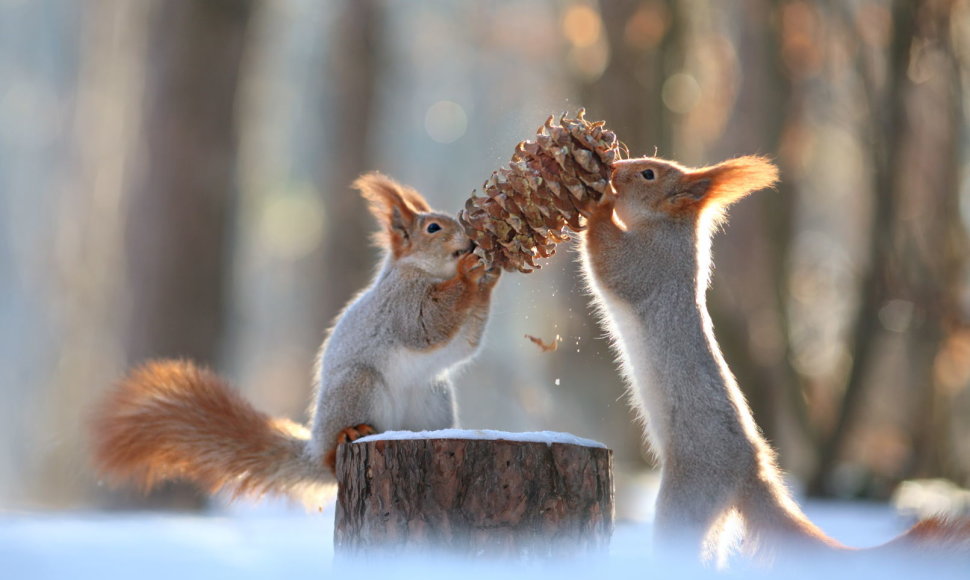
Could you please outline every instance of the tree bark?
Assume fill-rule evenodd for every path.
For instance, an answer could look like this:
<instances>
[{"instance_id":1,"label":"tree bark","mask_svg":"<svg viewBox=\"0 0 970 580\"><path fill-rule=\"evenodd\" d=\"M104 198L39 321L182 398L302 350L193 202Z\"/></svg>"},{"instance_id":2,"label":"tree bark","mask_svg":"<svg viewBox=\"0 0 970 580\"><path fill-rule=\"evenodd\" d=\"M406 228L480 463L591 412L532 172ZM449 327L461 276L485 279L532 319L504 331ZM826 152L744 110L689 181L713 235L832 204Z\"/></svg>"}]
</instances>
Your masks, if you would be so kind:
<instances>
[{"instance_id":1,"label":"tree bark","mask_svg":"<svg viewBox=\"0 0 970 580\"><path fill-rule=\"evenodd\" d=\"M344 445L338 450L337 467L338 491L334 543L338 557L380 554L399 554L415 549L447 551L471 557L535 557L607 552L613 527L612 451L605 448L500 440L434 439L380 440Z\"/></svg>"}]
</instances>

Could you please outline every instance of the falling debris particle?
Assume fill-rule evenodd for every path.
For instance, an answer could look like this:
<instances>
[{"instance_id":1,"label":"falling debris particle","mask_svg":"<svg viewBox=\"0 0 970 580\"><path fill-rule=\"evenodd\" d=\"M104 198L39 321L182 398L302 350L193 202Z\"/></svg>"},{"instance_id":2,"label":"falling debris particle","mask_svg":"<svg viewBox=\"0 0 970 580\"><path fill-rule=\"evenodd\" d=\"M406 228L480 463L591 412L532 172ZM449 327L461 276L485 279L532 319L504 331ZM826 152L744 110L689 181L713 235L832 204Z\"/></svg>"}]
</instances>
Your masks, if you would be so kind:
<instances>
[{"instance_id":1,"label":"falling debris particle","mask_svg":"<svg viewBox=\"0 0 970 580\"><path fill-rule=\"evenodd\" d=\"M556 386L560 386L560 379L558 378L556 378L554 382L554 383Z\"/></svg>"},{"instance_id":2,"label":"falling debris particle","mask_svg":"<svg viewBox=\"0 0 970 580\"><path fill-rule=\"evenodd\" d=\"M538 346L544 352L551 352L556 351L561 340L561 336L557 334L551 342L547 342L540 338L535 336L526 334L525 337Z\"/></svg>"}]
</instances>

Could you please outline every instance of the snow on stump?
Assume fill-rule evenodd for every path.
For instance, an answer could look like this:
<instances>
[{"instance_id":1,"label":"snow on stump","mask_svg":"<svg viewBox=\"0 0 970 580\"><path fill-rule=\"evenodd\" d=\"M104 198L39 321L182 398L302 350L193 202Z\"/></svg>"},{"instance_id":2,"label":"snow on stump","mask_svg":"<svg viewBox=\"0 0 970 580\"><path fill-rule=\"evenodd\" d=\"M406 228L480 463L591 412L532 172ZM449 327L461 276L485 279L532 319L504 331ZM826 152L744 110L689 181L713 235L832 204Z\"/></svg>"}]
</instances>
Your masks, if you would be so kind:
<instances>
[{"instance_id":1,"label":"snow on stump","mask_svg":"<svg viewBox=\"0 0 970 580\"><path fill-rule=\"evenodd\" d=\"M559 433L507 433L491 431L446 430L426 432L389 432L363 438L338 448L337 463L338 494L335 521L334 551L339 557L406 553L418 550L444 551L468 557L559 556L607 552L613 529L612 451L599 443Z\"/></svg>"}]
</instances>

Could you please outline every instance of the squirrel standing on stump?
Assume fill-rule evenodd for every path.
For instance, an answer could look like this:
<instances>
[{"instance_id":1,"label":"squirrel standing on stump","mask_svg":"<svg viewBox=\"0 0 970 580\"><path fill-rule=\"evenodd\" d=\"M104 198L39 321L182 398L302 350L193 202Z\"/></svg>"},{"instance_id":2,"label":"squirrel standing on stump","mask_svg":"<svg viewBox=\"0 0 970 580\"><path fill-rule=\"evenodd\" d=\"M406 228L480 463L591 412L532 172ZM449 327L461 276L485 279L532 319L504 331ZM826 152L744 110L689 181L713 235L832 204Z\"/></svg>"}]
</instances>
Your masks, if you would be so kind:
<instances>
[{"instance_id":1,"label":"squirrel standing on stump","mask_svg":"<svg viewBox=\"0 0 970 580\"><path fill-rule=\"evenodd\" d=\"M224 488L235 496L277 493L310 498L322 484L332 483L336 446L372 433L390 430L429 430L456 427L457 417L449 371L472 358L478 349L488 316L491 292L498 280L499 270L485 268L479 258L471 253L472 244L455 218L433 211L418 192L377 173L363 175L355 183L382 227L377 238L386 251L383 264L373 281L342 311L320 350L314 411L310 427L260 413L215 374L185 361L161 360L148 362L125 377L98 407L92 424L95 464L109 480L132 480L147 489L163 479L189 479L210 493Z\"/></svg>"}]
</instances>

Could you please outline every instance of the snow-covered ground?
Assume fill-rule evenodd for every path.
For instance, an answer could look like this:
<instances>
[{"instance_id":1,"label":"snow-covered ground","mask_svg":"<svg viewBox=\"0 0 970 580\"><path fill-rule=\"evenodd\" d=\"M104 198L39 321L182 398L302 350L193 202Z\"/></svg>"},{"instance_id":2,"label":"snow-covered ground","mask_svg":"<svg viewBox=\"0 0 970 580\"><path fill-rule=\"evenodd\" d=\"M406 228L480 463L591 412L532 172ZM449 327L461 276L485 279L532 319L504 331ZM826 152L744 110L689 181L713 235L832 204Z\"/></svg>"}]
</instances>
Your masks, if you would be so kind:
<instances>
[{"instance_id":1,"label":"snow-covered ground","mask_svg":"<svg viewBox=\"0 0 970 580\"><path fill-rule=\"evenodd\" d=\"M333 508L310 515L297 508L265 502L259 505L235 504L201 515L141 513L0 513L0 579L96 579L129 578L149 579L222 578L245 579L251 578L322 579L361 573L357 568L367 565L367 575L386 574L389 578L454 579L517 577L596 580L608 574L646 578L713 577L714 572L650 557L648 549L650 532L649 524L618 523L609 558L508 565L494 562L469 562L429 556L401 562L333 564ZM824 529L849 545L871 546L888 540L909 525L886 506L857 503L816 502L807 504L806 511ZM970 579L970 564L965 571L949 567L938 570L926 570L895 561L881 570L870 567L822 567L826 579L844 577L912 578L917 577ZM770 577L818 579L821 574L811 563L791 569L777 570ZM744 577L768 575L758 571L734 569L728 575Z\"/></svg>"}]
</instances>

